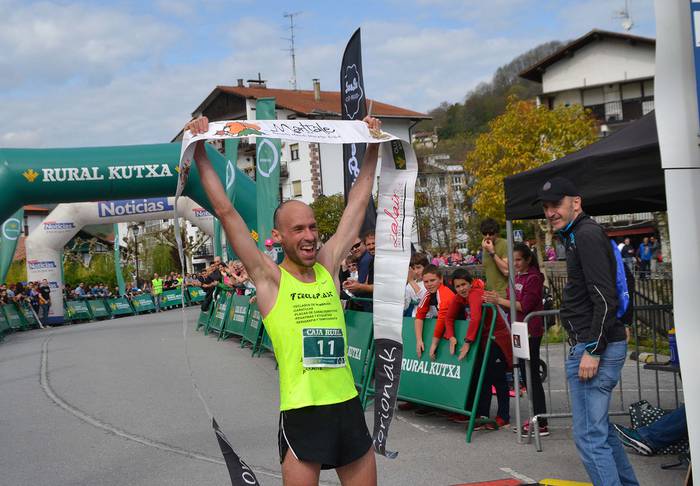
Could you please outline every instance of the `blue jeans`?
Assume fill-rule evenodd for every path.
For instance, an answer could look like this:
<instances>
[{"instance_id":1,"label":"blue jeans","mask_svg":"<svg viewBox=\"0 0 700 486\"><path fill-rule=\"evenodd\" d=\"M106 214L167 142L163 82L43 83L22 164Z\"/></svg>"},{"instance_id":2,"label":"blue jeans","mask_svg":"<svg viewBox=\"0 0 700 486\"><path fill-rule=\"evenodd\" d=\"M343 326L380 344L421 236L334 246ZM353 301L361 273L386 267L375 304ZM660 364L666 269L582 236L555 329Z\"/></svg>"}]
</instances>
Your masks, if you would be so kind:
<instances>
[{"instance_id":1,"label":"blue jeans","mask_svg":"<svg viewBox=\"0 0 700 486\"><path fill-rule=\"evenodd\" d=\"M566 362L566 371L572 408L574 440L581 459L594 486L640 486L623 447L614 429L609 421L608 414L612 390L617 385L626 356L627 347L625 340L608 344L600 359L598 371L595 377L587 381L580 380L578 376L579 367L582 356L585 351L583 343L572 347Z\"/></svg>"},{"instance_id":2,"label":"blue jeans","mask_svg":"<svg viewBox=\"0 0 700 486\"><path fill-rule=\"evenodd\" d=\"M663 416L658 420L647 426L636 429L639 434L651 447L655 451L676 443L683 439L688 437L687 426L687 421L685 411L685 406L683 403L679 408Z\"/></svg>"},{"instance_id":3,"label":"blue jeans","mask_svg":"<svg viewBox=\"0 0 700 486\"><path fill-rule=\"evenodd\" d=\"M161 295L163 294L155 294L153 296L154 298L154 302L156 310L156 312L160 312L161 310L160 305L161 307Z\"/></svg>"}]
</instances>

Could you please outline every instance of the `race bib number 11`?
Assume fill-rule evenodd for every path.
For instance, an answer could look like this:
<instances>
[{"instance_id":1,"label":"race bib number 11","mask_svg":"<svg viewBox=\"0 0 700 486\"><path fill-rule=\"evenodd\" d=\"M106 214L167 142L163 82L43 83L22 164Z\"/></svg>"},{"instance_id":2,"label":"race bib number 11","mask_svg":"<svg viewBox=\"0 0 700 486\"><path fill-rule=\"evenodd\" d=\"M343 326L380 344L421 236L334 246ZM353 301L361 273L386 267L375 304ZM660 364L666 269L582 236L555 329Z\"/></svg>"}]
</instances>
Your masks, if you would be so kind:
<instances>
[{"instance_id":1,"label":"race bib number 11","mask_svg":"<svg viewBox=\"0 0 700 486\"><path fill-rule=\"evenodd\" d=\"M305 368L318 367L324 367L337 368L344 367L346 363L344 350L345 346L344 337L341 329L335 328L302 328L303 354L303 365Z\"/></svg>"}]
</instances>

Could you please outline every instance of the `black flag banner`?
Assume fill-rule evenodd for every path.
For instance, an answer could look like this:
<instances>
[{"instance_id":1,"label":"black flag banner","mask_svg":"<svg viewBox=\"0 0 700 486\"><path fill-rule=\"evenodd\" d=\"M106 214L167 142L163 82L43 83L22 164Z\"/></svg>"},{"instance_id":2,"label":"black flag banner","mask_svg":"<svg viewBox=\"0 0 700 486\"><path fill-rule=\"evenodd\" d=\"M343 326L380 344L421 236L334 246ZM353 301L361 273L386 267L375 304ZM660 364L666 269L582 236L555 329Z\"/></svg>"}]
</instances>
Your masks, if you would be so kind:
<instances>
[{"instance_id":1,"label":"black flag banner","mask_svg":"<svg viewBox=\"0 0 700 486\"><path fill-rule=\"evenodd\" d=\"M359 27L351 37L347 45L342 58L340 77L341 110L342 120L362 120L367 114L367 108L363 77L361 51L361 32ZM343 144L343 153L344 193L346 202L351 188L360 172L361 164L364 157L366 144ZM362 228L362 232L375 227L376 221L376 208L373 199L370 195L370 201L367 208Z\"/></svg>"},{"instance_id":2,"label":"black flag banner","mask_svg":"<svg viewBox=\"0 0 700 486\"><path fill-rule=\"evenodd\" d=\"M236 454L227 438L218 425L215 419L212 418L212 424L230 476L232 486L260 486L258 481L250 467Z\"/></svg>"}]
</instances>

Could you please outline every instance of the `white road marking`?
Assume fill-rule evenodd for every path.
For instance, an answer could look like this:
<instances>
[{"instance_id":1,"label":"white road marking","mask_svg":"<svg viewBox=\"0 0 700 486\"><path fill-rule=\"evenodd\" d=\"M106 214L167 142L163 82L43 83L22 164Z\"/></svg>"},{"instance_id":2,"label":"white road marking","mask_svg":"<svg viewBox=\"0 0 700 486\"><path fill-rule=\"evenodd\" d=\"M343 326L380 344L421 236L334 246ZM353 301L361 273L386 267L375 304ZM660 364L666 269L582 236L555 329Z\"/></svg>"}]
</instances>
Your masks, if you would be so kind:
<instances>
[{"instance_id":1,"label":"white road marking","mask_svg":"<svg viewBox=\"0 0 700 486\"><path fill-rule=\"evenodd\" d=\"M57 395L52 388L49 381L48 372L48 344L51 338L49 337L42 344L40 370L40 386L49 399L61 408L82 421L95 427L109 432L115 435L140 444L167 452L173 453L190 458L220 465L226 465L225 461L221 459L196 452L190 451L145 437L135 435L103 422L70 404ZM256 474L282 479L280 474L256 466L252 468Z\"/></svg>"},{"instance_id":2,"label":"white road marking","mask_svg":"<svg viewBox=\"0 0 700 486\"><path fill-rule=\"evenodd\" d=\"M537 483L537 481L524 475L517 472L510 468L503 467L499 469L514 478L528 483Z\"/></svg>"},{"instance_id":3,"label":"white road marking","mask_svg":"<svg viewBox=\"0 0 700 486\"><path fill-rule=\"evenodd\" d=\"M414 423L410 421L398 414L395 415L395 416L397 420L404 422L417 429L425 433L428 433L429 431L428 429L418 424Z\"/></svg>"}]
</instances>

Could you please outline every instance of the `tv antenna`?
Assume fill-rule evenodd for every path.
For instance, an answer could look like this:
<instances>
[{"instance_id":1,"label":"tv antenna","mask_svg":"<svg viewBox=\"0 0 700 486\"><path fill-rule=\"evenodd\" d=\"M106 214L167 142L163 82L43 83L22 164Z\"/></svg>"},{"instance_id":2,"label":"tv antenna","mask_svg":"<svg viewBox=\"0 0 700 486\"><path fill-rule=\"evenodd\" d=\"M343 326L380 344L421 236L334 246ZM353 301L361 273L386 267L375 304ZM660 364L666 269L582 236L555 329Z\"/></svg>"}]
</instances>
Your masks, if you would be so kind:
<instances>
[{"instance_id":1,"label":"tv antenna","mask_svg":"<svg viewBox=\"0 0 700 486\"><path fill-rule=\"evenodd\" d=\"M296 63L295 46L295 27L294 18L302 12L294 12L292 13L285 13L282 15L286 18L289 18L290 25L289 26L290 33L290 37L284 39L290 41L290 48L286 50L290 53L291 57L292 65L292 77L290 81L293 90L296 91L297 89Z\"/></svg>"},{"instance_id":2,"label":"tv antenna","mask_svg":"<svg viewBox=\"0 0 700 486\"><path fill-rule=\"evenodd\" d=\"M632 17L629 11L629 6L628 1L630 0L625 0L625 4L623 9L615 12L615 16L613 18L621 19L621 25L623 29L627 32L631 30L634 24Z\"/></svg>"}]
</instances>

